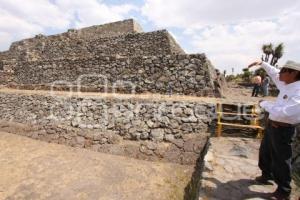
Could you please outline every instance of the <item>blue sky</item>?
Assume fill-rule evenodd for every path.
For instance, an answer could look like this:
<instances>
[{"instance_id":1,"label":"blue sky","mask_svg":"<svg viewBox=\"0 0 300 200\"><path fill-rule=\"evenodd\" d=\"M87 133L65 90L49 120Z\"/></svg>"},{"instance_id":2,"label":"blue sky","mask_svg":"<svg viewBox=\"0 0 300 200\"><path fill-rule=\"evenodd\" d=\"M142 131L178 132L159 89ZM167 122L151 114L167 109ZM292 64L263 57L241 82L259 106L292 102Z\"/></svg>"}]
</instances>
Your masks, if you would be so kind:
<instances>
[{"instance_id":1,"label":"blue sky","mask_svg":"<svg viewBox=\"0 0 300 200\"><path fill-rule=\"evenodd\" d=\"M270 42L277 44L281 42L285 43L285 53L279 64L283 64L288 60L294 60L300 62L300 30L299 26L300 16L300 0L254 0L250 1L238 0L182 0L178 1L170 0L83 0L28 0L24 1L20 0L0 0L0 51L7 50L12 42L33 36L40 33L48 35L64 32L70 28L78 28L132 18L142 25L144 31L152 31L160 29L167 29L184 49L188 53L205 53L215 67L221 70L226 70L230 74L233 67L238 73L252 61L261 57L261 45Z\"/></svg>"}]
</instances>

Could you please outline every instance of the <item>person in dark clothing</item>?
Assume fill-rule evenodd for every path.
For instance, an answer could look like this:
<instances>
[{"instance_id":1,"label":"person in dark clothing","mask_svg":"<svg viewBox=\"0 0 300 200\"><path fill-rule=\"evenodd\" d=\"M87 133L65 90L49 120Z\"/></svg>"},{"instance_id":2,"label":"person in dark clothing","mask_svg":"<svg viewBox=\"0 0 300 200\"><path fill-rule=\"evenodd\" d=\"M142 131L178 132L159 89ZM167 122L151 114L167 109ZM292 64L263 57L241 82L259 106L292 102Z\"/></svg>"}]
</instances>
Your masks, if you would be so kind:
<instances>
[{"instance_id":1,"label":"person in dark clothing","mask_svg":"<svg viewBox=\"0 0 300 200\"><path fill-rule=\"evenodd\" d=\"M263 78L261 86L262 90L263 97L264 96L268 96L269 94L269 89L270 79L268 75L267 75Z\"/></svg>"},{"instance_id":2,"label":"person in dark clothing","mask_svg":"<svg viewBox=\"0 0 300 200\"><path fill-rule=\"evenodd\" d=\"M257 97L261 86L261 77L258 73L253 77L252 82L254 85L252 93L252 98L253 96Z\"/></svg>"}]
</instances>

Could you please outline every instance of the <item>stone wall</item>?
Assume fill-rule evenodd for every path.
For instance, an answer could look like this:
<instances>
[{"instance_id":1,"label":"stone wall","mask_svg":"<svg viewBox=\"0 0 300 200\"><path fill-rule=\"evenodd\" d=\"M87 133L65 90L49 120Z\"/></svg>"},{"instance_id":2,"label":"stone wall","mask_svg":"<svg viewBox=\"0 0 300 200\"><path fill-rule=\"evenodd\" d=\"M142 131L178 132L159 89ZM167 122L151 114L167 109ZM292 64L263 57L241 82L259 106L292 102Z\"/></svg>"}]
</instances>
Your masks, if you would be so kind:
<instances>
[{"instance_id":1,"label":"stone wall","mask_svg":"<svg viewBox=\"0 0 300 200\"><path fill-rule=\"evenodd\" d=\"M53 59L57 56L67 56L77 55L88 52L86 45L88 41L96 40L101 38L114 37L130 33L137 33L142 32L142 28L138 23L131 19L128 20L120 21L106 24L93 26L80 29L69 29L67 32L55 35L47 36L41 34L37 35L33 38L30 38L19 41L13 42L10 48L6 57L2 59L0 55L0 60L4 59L9 61L16 60L24 61L35 60L39 59L39 57L46 59ZM46 55L49 53L49 56Z\"/></svg>"},{"instance_id":2,"label":"stone wall","mask_svg":"<svg viewBox=\"0 0 300 200\"><path fill-rule=\"evenodd\" d=\"M34 38L27 39L13 43L8 51L0 53L0 68L2 62L13 73L11 77L6 77L11 74L0 74L0 84L14 84L22 88L47 87L58 82L63 82L68 85L77 85L77 82L80 77L86 77L81 84L88 91L102 91L130 93L133 91L139 93L148 92L165 94L172 93L201 96L221 96L213 83L215 72L213 67L207 59L204 54L198 55L187 55L181 48L170 34L166 30L143 33L139 25L134 20L126 20L109 24L85 28L78 30L70 30L65 33L49 36L38 35ZM110 34L106 35L108 32L117 34ZM104 87L103 78L106 82Z\"/></svg>"},{"instance_id":3,"label":"stone wall","mask_svg":"<svg viewBox=\"0 0 300 200\"><path fill-rule=\"evenodd\" d=\"M143 31L140 25L132 19L128 19L128 20L121 21L88 27L76 30L77 29L70 29L66 32L59 34L55 35L47 36L41 34L37 35L33 38L30 38L19 41L12 43L10 50L15 49L22 48L22 46L31 47L32 47L36 46L39 41L39 40L46 39L54 41L52 40L67 38L74 39L89 40L93 40L105 37L113 37L126 34L129 33L136 33L143 32Z\"/></svg>"},{"instance_id":4,"label":"stone wall","mask_svg":"<svg viewBox=\"0 0 300 200\"><path fill-rule=\"evenodd\" d=\"M48 60L62 58L60 59L67 58L90 57L102 55L135 56L166 55L169 54L184 54L184 52L172 37L166 30L143 33L142 29L138 23L131 19L102 25L89 27L77 30L72 29L67 32L61 34L46 36L39 34L33 38L25 39L14 43L13 42L8 52L0 52L0 60L15 61L25 61Z\"/></svg>"},{"instance_id":5,"label":"stone wall","mask_svg":"<svg viewBox=\"0 0 300 200\"><path fill-rule=\"evenodd\" d=\"M181 48L166 30L160 30L162 31L157 31L145 33L128 34L112 38L103 38L96 40L88 42L87 47L94 56L101 55L117 55L126 57L135 56L144 56L178 54L183 54L185 53Z\"/></svg>"},{"instance_id":6,"label":"stone wall","mask_svg":"<svg viewBox=\"0 0 300 200\"><path fill-rule=\"evenodd\" d=\"M0 61L4 60L5 56L6 56L4 52L0 52Z\"/></svg>"},{"instance_id":7,"label":"stone wall","mask_svg":"<svg viewBox=\"0 0 300 200\"><path fill-rule=\"evenodd\" d=\"M79 58L92 57L102 55L115 55L127 57L132 56L147 56L156 55L179 54L184 54L184 52L176 42L169 34L167 31L163 30L159 31L144 33L130 33L112 37L106 37L94 39L93 37L84 39L79 37L65 35L61 35L45 37L38 37L29 42L26 40L13 44L9 50L10 55L4 58L5 60L28 61L34 61L58 59L71 58Z\"/></svg>"},{"instance_id":8,"label":"stone wall","mask_svg":"<svg viewBox=\"0 0 300 200\"><path fill-rule=\"evenodd\" d=\"M166 35L168 38L171 51L172 54L185 54L185 52L177 42L167 31L168 30L161 30L167 33L166 34ZM159 47L162 45L157 46Z\"/></svg>"},{"instance_id":9,"label":"stone wall","mask_svg":"<svg viewBox=\"0 0 300 200\"><path fill-rule=\"evenodd\" d=\"M12 74L11 73L0 70L0 85L4 85L10 82L11 82Z\"/></svg>"},{"instance_id":10,"label":"stone wall","mask_svg":"<svg viewBox=\"0 0 300 200\"><path fill-rule=\"evenodd\" d=\"M3 71L4 69L4 63L1 59L0 61L0 71Z\"/></svg>"},{"instance_id":11,"label":"stone wall","mask_svg":"<svg viewBox=\"0 0 300 200\"><path fill-rule=\"evenodd\" d=\"M13 72L11 68L12 66L12 64L7 62L3 60L0 60L0 85L9 85L13 80L12 81L13 77ZM1 58L1 54L0 56Z\"/></svg>"},{"instance_id":12,"label":"stone wall","mask_svg":"<svg viewBox=\"0 0 300 200\"><path fill-rule=\"evenodd\" d=\"M72 85L80 84L82 86L98 87L100 92L105 88L112 92L115 87L117 93L119 91L127 93L135 92L140 93L146 92L166 94L171 92L180 94L202 96L215 96L213 81L214 70L203 53L194 55L172 55L133 57L129 58L103 57L96 57L80 59L70 59L28 62L19 62L13 67L14 73L14 80L16 84L53 84L58 81L64 81L63 84Z\"/></svg>"},{"instance_id":13,"label":"stone wall","mask_svg":"<svg viewBox=\"0 0 300 200\"><path fill-rule=\"evenodd\" d=\"M6 52L0 52L0 70L3 70L4 66L4 62L6 61L3 61L9 57L8 55L8 51L4 51Z\"/></svg>"},{"instance_id":14,"label":"stone wall","mask_svg":"<svg viewBox=\"0 0 300 200\"><path fill-rule=\"evenodd\" d=\"M126 34L129 33L136 33L143 32L142 28L136 21L132 19L127 19L129 20L118 21L116 22L99 25L97 25L77 30L73 29L69 30L69 32L72 32L74 37L78 38L78 37L85 40L96 39L104 37L109 37Z\"/></svg>"},{"instance_id":15,"label":"stone wall","mask_svg":"<svg viewBox=\"0 0 300 200\"><path fill-rule=\"evenodd\" d=\"M56 96L52 96L11 94L0 93L0 103L1 117L0 130L9 131L9 123L19 123L23 125L19 131L11 131L15 133L46 141L87 148L103 152L129 156L137 158L175 162L183 164L188 164L195 163L203 149L207 141L208 136L207 132L214 110L214 106L196 102L186 102L161 100L161 101L137 99L132 98L128 99L89 98ZM27 128L23 127L27 124Z\"/></svg>"}]
</instances>

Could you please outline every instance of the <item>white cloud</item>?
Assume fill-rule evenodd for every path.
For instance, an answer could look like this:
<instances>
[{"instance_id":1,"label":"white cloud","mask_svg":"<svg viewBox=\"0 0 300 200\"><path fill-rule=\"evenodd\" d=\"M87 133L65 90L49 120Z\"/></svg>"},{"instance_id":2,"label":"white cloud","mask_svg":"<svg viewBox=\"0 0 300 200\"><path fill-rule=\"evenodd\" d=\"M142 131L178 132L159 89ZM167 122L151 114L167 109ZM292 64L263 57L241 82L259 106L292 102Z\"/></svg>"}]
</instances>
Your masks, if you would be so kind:
<instances>
[{"instance_id":1,"label":"white cloud","mask_svg":"<svg viewBox=\"0 0 300 200\"><path fill-rule=\"evenodd\" d=\"M237 23L243 21L258 19L271 19L275 16L279 15L292 9L298 1L296 0L288 0L284 1L280 0L267 0L263 1L257 0L248 1L236 0L229 0L225 1L217 0L201 0L203 1L193 0L178 1L168 0L146 0L145 4L142 9L142 13L157 26L162 27L196 28L202 26L226 23Z\"/></svg>"},{"instance_id":2,"label":"white cloud","mask_svg":"<svg viewBox=\"0 0 300 200\"><path fill-rule=\"evenodd\" d=\"M32 32L40 31L42 30L41 27L35 24L25 21L21 18L15 16L1 9L0 8L1 13L0 18L0 28L1 32L12 33L17 33L22 36ZM18 31L21 30L23 31Z\"/></svg>"},{"instance_id":3,"label":"white cloud","mask_svg":"<svg viewBox=\"0 0 300 200\"><path fill-rule=\"evenodd\" d=\"M47 34L50 28L52 32L61 32L65 31L69 28L78 28L110 22L124 19L132 14L131 11L138 11L133 13L147 29L153 24L161 28L167 28L176 39L180 41L180 45L185 48L187 52L198 53L204 52L216 67L230 71L232 66L241 69L249 62L253 59L261 56L260 48L262 44L270 42L276 43L283 42L285 45L285 54L281 62L282 63L287 59L292 59L300 61L299 55L300 47L300 29L297 27L300 20L300 0L267 0L263 1L257 0L248 1L236 0L229 0L225 1L217 0L204 0L200 1L194 0L177 1L165 0L145 0L144 5L140 8L128 3L110 5L100 0L27 0L26 2L19 0L0 0L0 50L5 50L12 41L34 36L39 33Z\"/></svg>"},{"instance_id":4,"label":"white cloud","mask_svg":"<svg viewBox=\"0 0 300 200\"><path fill-rule=\"evenodd\" d=\"M183 34L182 38L186 37L185 42L190 44L189 52L193 53L204 52L215 66L223 70L231 71L232 66L236 68L236 72L240 71L251 61L260 57L262 44L272 42L276 44L283 42L285 45L285 52L284 57L279 61L282 63L289 59L300 61L298 53L300 48L300 28L297 29L300 18L300 0L289 0L285 1L275 0L267 0L263 1L257 0L250 1L232 0L225 1L215 0L202 0L204 1L190 0L176 2L169 0L147 0L142 9L142 14L155 25L158 27L169 28L175 27L183 30Z\"/></svg>"},{"instance_id":5,"label":"white cloud","mask_svg":"<svg viewBox=\"0 0 300 200\"><path fill-rule=\"evenodd\" d=\"M26 37L31 37L38 33L47 34L47 31L51 29L52 31L61 32L65 31L69 28L79 28L92 25L98 25L104 23L120 20L124 19L127 14L133 10L137 10L138 8L129 4L125 4L110 6L98 0L87 0L83 1L79 0L29 0L25 2L20 0L12 0L8 1L4 0L0 0L0 33L11 36L5 38L9 41L0 44L0 50L8 49L10 43L17 40L23 39Z\"/></svg>"},{"instance_id":6,"label":"white cloud","mask_svg":"<svg viewBox=\"0 0 300 200\"><path fill-rule=\"evenodd\" d=\"M0 0L1 8L7 13L28 23L44 27L56 28L60 29L65 28L69 25L70 16L66 15L60 8L46 0L27 0L25 4L23 0L12 0L10 1Z\"/></svg>"},{"instance_id":7,"label":"white cloud","mask_svg":"<svg viewBox=\"0 0 300 200\"><path fill-rule=\"evenodd\" d=\"M57 0L56 5L70 15L74 16L76 28L86 27L87 26L101 24L114 21L122 20L130 11L139 9L137 7L129 4L125 4L109 6L96 0L84 0L86 1L78 0Z\"/></svg>"},{"instance_id":8,"label":"white cloud","mask_svg":"<svg viewBox=\"0 0 300 200\"><path fill-rule=\"evenodd\" d=\"M199 35L196 30L192 33L189 33L191 38L189 39L194 47L193 50L197 52L205 52L215 65L217 67L228 70L232 67L238 68L236 72L245 67L247 63L254 59L258 59L261 55L261 48L262 44L271 42L275 44L282 42L285 44L285 53L283 58L280 63L282 63L289 59L299 60L299 56L297 52L299 52L300 38L299 39L300 30L295 28L295 26L286 25L286 24L279 20L277 21L257 21L238 24L233 26L231 25L218 25L205 28ZM284 22L290 22L287 18Z\"/></svg>"},{"instance_id":9,"label":"white cloud","mask_svg":"<svg viewBox=\"0 0 300 200\"><path fill-rule=\"evenodd\" d=\"M10 43L10 42L12 39L11 35L7 33L1 32L0 33L0 50L1 48L4 49L11 44Z\"/></svg>"}]
</instances>

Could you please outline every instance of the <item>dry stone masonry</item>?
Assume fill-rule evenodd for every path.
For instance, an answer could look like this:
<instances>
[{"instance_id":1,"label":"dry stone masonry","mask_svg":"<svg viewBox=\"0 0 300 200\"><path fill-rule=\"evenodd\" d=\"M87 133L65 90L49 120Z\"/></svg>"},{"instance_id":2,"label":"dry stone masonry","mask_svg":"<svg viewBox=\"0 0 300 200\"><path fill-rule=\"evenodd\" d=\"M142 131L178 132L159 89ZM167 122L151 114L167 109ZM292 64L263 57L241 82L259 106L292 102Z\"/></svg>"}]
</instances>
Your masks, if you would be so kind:
<instances>
[{"instance_id":1,"label":"dry stone masonry","mask_svg":"<svg viewBox=\"0 0 300 200\"><path fill-rule=\"evenodd\" d=\"M6 123L11 121L11 126L15 126L15 123L30 126L18 134L20 134L49 142L59 143L77 147L82 147L104 152L140 158L155 160L162 160L184 164L194 164L202 151L208 139L208 127L214 115L214 106L196 102L189 102L171 101L162 100L158 101L138 99L91 98L33 95L9 94L0 94L0 105L2 124L0 123L2 130L6 127L9 132L11 127Z\"/></svg>"},{"instance_id":2,"label":"dry stone masonry","mask_svg":"<svg viewBox=\"0 0 300 200\"><path fill-rule=\"evenodd\" d=\"M204 54L187 55L170 34L165 30L144 33L138 24L132 20L125 20L125 21L113 23L76 30L69 30L68 32L51 36L38 35L34 38L27 39L13 43L8 51L0 53L0 61L3 71L0 75L0 83L14 85L25 85L30 88L41 85L54 85L58 83L68 85L77 85L79 80L84 77L88 80L78 83L85 87L98 89L102 92L105 78L105 87L110 91L117 86L118 92L131 93L133 92L140 93L148 92L166 94L171 92L181 94L201 96L220 96L213 83L216 75L213 67ZM10 73L4 69L9 69Z\"/></svg>"},{"instance_id":3,"label":"dry stone masonry","mask_svg":"<svg viewBox=\"0 0 300 200\"><path fill-rule=\"evenodd\" d=\"M8 51L0 52L0 84L10 87L22 89L54 89L124 93L142 93L181 94L199 96L220 96L214 86L215 70L204 54L186 54L166 29L145 33L133 19L85 28L77 30L71 29L64 33L50 36L39 35L13 43ZM1 126L2 130L27 136L49 142L53 142L78 147L88 148L92 150L150 160L159 160L185 164L194 164L204 150L208 137L208 128L210 123L213 106L202 104L198 102L146 100L130 98L121 100L117 98L84 98L73 96L69 97L0 93Z\"/></svg>"},{"instance_id":4,"label":"dry stone masonry","mask_svg":"<svg viewBox=\"0 0 300 200\"><path fill-rule=\"evenodd\" d=\"M146 33L128 33L116 36L95 38L92 37L84 38L66 35L51 36L47 37L43 36L14 43L10 48L11 56L6 59L14 59L18 61L33 61L48 60L70 58L83 58L103 55L120 56L126 57L131 56L142 56L159 55L180 54L178 53L184 54L184 51L179 47L166 30L158 31Z\"/></svg>"},{"instance_id":5,"label":"dry stone masonry","mask_svg":"<svg viewBox=\"0 0 300 200\"><path fill-rule=\"evenodd\" d=\"M195 172L200 173L202 158L206 150L212 120L216 118L214 105L197 101L182 100L178 101L157 99L128 98L124 99L118 97L117 93L143 93L176 94L218 97L222 96L221 91L216 85L225 86L221 83L216 84L216 71L210 62L204 54L186 54L169 33L165 30L154 31L145 33L137 22L130 19L122 21L77 30L71 29L64 33L50 36L38 35L34 37L13 43L8 51L0 52L0 85L7 87L23 89L54 89L80 91L112 92L117 94L115 98L107 98L103 96L85 97L73 95L60 96L19 93L13 94L4 92L0 92L0 129L4 131L18 134L45 141L79 147L112 154L123 155L135 158L156 161L164 161L197 166ZM299 134L294 145L295 151L294 160L295 169L299 168ZM197 177L192 184L197 185ZM186 189L195 191L193 187Z\"/></svg>"},{"instance_id":6,"label":"dry stone masonry","mask_svg":"<svg viewBox=\"0 0 300 200\"><path fill-rule=\"evenodd\" d=\"M102 48L109 44L113 45L114 43L121 44L118 36L124 37L128 34L142 33L143 32L140 26L134 21L131 19L102 25L89 27L77 30L71 29L64 33L56 35L46 36L40 34L32 38L26 39L12 43L10 49L6 52L6 60L31 61L29 60L45 59L47 60L57 58L56 56L71 56L71 55L83 57L88 53L88 49L92 50L96 50L96 48ZM94 41L99 39L104 39L103 46L96 46L90 47L87 45L94 45ZM106 53L107 56L111 54Z\"/></svg>"},{"instance_id":7,"label":"dry stone masonry","mask_svg":"<svg viewBox=\"0 0 300 200\"><path fill-rule=\"evenodd\" d=\"M18 84L33 85L59 85L61 82L68 85L76 85L84 87L92 87L99 91L109 90L122 91L128 93L133 92L142 93L147 92L167 94L171 91L174 93L202 96L214 96L213 84L211 74L211 69L209 63L204 55L195 54L197 55L172 55L150 56L145 56L125 58L105 57L94 57L82 59L70 59L24 62L17 63L14 67L15 77L14 81Z\"/></svg>"}]
</instances>

